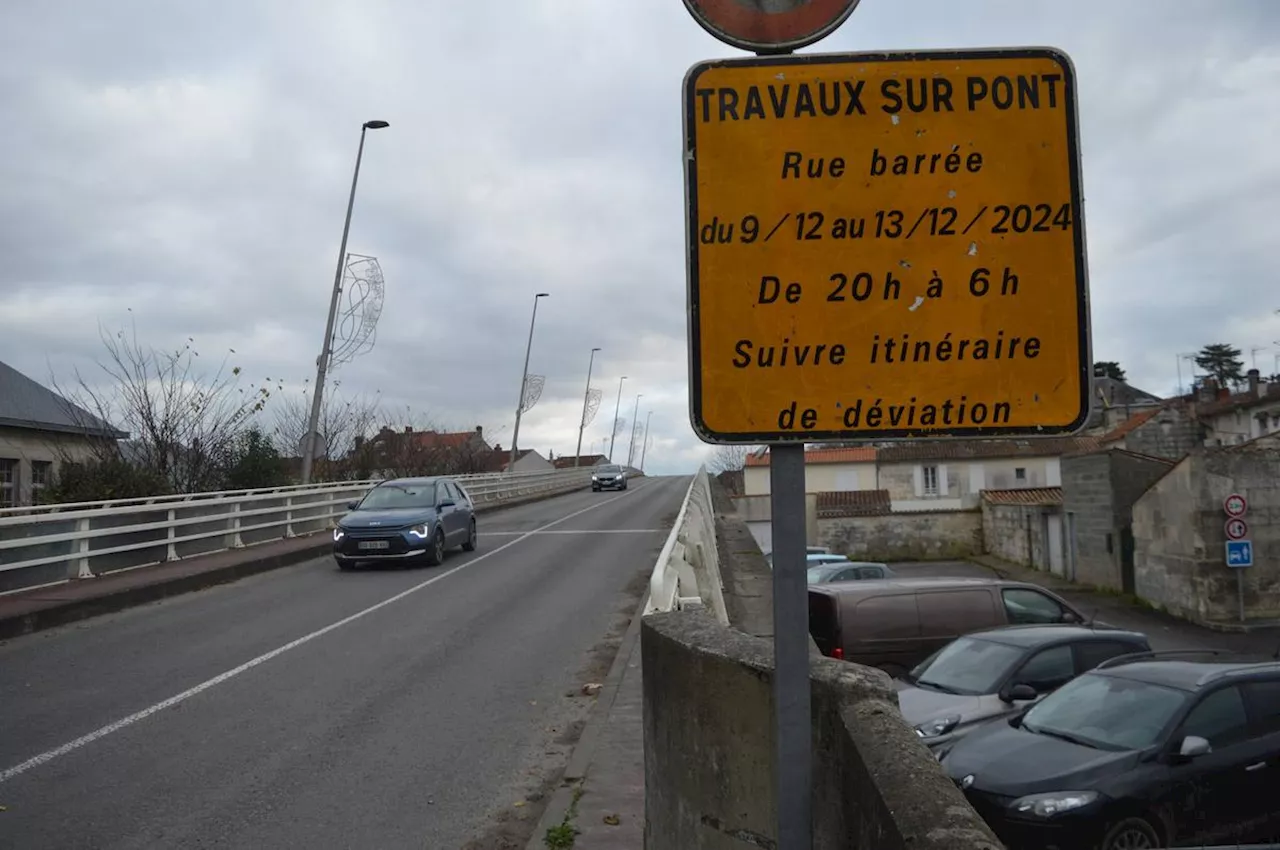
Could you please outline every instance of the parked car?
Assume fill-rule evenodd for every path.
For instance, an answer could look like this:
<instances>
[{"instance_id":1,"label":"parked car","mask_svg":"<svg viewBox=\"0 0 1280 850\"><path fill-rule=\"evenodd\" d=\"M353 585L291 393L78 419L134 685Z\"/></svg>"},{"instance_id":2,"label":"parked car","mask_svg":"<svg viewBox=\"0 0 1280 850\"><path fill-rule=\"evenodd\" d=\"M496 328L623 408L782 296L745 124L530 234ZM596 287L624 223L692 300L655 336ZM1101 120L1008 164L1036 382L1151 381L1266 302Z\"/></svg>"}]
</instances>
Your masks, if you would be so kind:
<instances>
[{"instance_id":1,"label":"parked car","mask_svg":"<svg viewBox=\"0 0 1280 850\"><path fill-rule=\"evenodd\" d=\"M1125 655L1103 663L1012 718L985 726L960 739L941 759L942 765L1002 841L1010 848L1049 847L1112 850L1266 842L1277 838L1276 774L1280 769L1280 661L1259 661L1209 650Z\"/></svg>"},{"instance_id":2,"label":"parked car","mask_svg":"<svg viewBox=\"0 0 1280 850\"><path fill-rule=\"evenodd\" d=\"M846 560L815 564L811 561L808 570L808 583L812 585L849 581L882 579L896 577L895 573L885 564L873 562L857 562Z\"/></svg>"},{"instance_id":3,"label":"parked car","mask_svg":"<svg viewBox=\"0 0 1280 850\"><path fill-rule=\"evenodd\" d=\"M627 490L627 478L625 470L620 465L610 464L605 464L595 468L592 473L592 492L608 489Z\"/></svg>"},{"instance_id":4,"label":"parked car","mask_svg":"<svg viewBox=\"0 0 1280 850\"><path fill-rule=\"evenodd\" d=\"M807 567L818 566L826 564L846 564L851 563L847 556L830 553L822 547L808 547L806 554ZM763 557L772 569L773 553L769 552Z\"/></svg>"},{"instance_id":5,"label":"parked car","mask_svg":"<svg viewBox=\"0 0 1280 850\"><path fill-rule=\"evenodd\" d=\"M1087 620L1067 602L1049 591L1032 584L987 578L894 578L875 581L857 581L809 587L809 629L822 654L879 668L899 678L946 644L963 634L1005 625L1026 624L1078 624Z\"/></svg>"},{"instance_id":6,"label":"parked car","mask_svg":"<svg viewBox=\"0 0 1280 850\"><path fill-rule=\"evenodd\" d=\"M461 485L449 479L430 477L398 479L379 483L360 500L348 504L349 512L339 520L333 532L333 554L340 569L350 570L362 562L395 561L412 562L420 560L435 566L442 562L448 549L458 545L465 551L475 551L477 540L477 527L473 502Z\"/></svg>"},{"instance_id":7,"label":"parked car","mask_svg":"<svg viewBox=\"0 0 1280 850\"><path fill-rule=\"evenodd\" d=\"M1074 625L1021 625L975 632L950 642L895 683L902 715L930 748L937 753L980 724L1011 715L1109 658L1151 650L1148 640L1140 631L1100 630Z\"/></svg>"}]
</instances>

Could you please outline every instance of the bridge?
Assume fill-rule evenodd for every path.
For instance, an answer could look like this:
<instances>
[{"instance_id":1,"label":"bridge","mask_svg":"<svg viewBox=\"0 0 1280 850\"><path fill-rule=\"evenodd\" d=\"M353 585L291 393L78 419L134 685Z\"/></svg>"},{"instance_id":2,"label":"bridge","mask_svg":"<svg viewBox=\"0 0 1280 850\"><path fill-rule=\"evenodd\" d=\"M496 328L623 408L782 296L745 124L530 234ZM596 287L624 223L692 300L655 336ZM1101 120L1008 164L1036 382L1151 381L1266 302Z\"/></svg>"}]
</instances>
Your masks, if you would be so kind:
<instances>
[{"instance_id":1,"label":"bridge","mask_svg":"<svg viewBox=\"0 0 1280 850\"><path fill-rule=\"evenodd\" d=\"M215 846L539 847L574 788L573 745L604 713L594 698L617 676L618 658L643 669L644 732L629 755L644 764L644 812L646 849L772 846L771 648L767 567L744 525L728 514L708 476L637 478L626 492L591 493L588 470L460 477L480 512L480 545L474 553L452 553L439 568L338 572L327 553L334 519L374 481L7 510L0 517L0 671L0 800L3 835L14 846ZM812 674L817 745L815 831L820 847L994 848L999 846L900 718L887 679L815 656ZM578 847L619 846L593 843L584 829ZM639 651L619 652L637 632Z\"/></svg>"}]
</instances>

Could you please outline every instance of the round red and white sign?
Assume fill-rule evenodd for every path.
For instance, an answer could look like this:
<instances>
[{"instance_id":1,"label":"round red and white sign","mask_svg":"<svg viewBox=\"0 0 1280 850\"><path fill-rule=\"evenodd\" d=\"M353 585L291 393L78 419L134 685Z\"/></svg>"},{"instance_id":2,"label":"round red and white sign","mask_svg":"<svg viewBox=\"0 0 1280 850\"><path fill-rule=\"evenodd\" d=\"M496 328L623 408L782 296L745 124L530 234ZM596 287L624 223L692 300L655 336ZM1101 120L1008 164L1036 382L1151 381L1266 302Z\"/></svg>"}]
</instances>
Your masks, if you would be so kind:
<instances>
[{"instance_id":1,"label":"round red and white sign","mask_svg":"<svg viewBox=\"0 0 1280 850\"><path fill-rule=\"evenodd\" d=\"M1243 516L1247 511L1247 499L1241 494L1236 493L1228 496L1224 501L1224 509L1227 515L1234 518Z\"/></svg>"},{"instance_id":2,"label":"round red and white sign","mask_svg":"<svg viewBox=\"0 0 1280 850\"><path fill-rule=\"evenodd\" d=\"M1244 519L1237 518L1233 518L1226 521L1225 528L1226 537L1230 540L1242 540L1248 537L1248 526Z\"/></svg>"},{"instance_id":3,"label":"round red and white sign","mask_svg":"<svg viewBox=\"0 0 1280 850\"><path fill-rule=\"evenodd\" d=\"M860 0L684 0L685 6L697 22L712 35L721 41L744 50L760 53L783 53L813 44L830 34L846 20Z\"/></svg>"}]
</instances>

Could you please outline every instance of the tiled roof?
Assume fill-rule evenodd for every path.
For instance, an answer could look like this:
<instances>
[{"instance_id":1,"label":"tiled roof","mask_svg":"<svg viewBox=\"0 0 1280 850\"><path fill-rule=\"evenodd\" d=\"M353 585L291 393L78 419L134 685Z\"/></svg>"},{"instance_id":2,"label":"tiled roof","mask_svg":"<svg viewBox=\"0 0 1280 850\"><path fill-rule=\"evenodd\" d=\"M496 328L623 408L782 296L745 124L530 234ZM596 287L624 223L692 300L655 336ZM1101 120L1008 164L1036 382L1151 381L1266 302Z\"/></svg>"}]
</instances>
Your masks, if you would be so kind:
<instances>
[{"instance_id":1,"label":"tiled roof","mask_svg":"<svg viewBox=\"0 0 1280 850\"><path fill-rule=\"evenodd\" d=\"M1100 438L1100 443L1108 443L1120 440L1150 420L1165 408L1156 407L1133 415Z\"/></svg>"},{"instance_id":2,"label":"tiled roof","mask_svg":"<svg viewBox=\"0 0 1280 850\"><path fill-rule=\"evenodd\" d=\"M1260 387L1257 397L1248 392L1231 395L1226 395L1209 402L1196 402L1196 415L1201 418L1217 416L1229 412L1280 402L1280 389L1273 389L1276 385L1270 384Z\"/></svg>"},{"instance_id":3,"label":"tiled roof","mask_svg":"<svg viewBox=\"0 0 1280 850\"><path fill-rule=\"evenodd\" d=\"M821 492L816 494L816 512L818 518L831 518L861 516L878 516L888 514L892 512L889 490L857 490L849 491Z\"/></svg>"},{"instance_id":4,"label":"tiled roof","mask_svg":"<svg viewBox=\"0 0 1280 850\"><path fill-rule=\"evenodd\" d=\"M1047 438L1016 440L945 440L904 443L879 449L879 462L884 463L923 461L962 460L1025 457L1053 457L1075 452L1095 450L1099 444L1098 439L1093 437L1053 437Z\"/></svg>"},{"instance_id":5,"label":"tiled roof","mask_svg":"<svg viewBox=\"0 0 1280 850\"><path fill-rule=\"evenodd\" d=\"M0 363L0 425L11 427L117 439L123 439L129 436L26 376L4 363Z\"/></svg>"},{"instance_id":6,"label":"tiled roof","mask_svg":"<svg viewBox=\"0 0 1280 850\"><path fill-rule=\"evenodd\" d=\"M984 501L990 504L1025 506L1050 506L1063 504L1063 492L1061 487L1048 487L1044 488L1030 488L1003 490L984 490L980 493Z\"/></svg>"},{"instance_id":7,"label":"tiled roof","mask_svg":"<svg viewBox=\"0 0 1280 850\"><path fill-rule=\"evenodd\" d=\"M804 455L806 464L839 463L871 463L876 461L877 455L877 449L873 447L853 448L806 449ZM770 458L767 451L760 454L749 455L746 461L746 466L757 467L766 467L770 465Z\"/></svg>"}]
</instances>

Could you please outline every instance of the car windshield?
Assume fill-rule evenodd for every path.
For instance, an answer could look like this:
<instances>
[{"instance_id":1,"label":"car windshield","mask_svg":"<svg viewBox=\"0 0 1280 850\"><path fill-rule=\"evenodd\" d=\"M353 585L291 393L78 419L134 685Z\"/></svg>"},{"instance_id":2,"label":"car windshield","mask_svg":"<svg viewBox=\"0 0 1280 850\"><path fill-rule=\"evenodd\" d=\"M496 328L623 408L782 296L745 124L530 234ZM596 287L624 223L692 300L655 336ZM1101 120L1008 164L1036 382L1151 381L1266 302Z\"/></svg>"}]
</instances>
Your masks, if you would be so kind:
<instances>
[{"instance_id":1,"label":"car windshield","mask_svg":"<svg viewBox=\"0 0 1280 850\"><path fill-rule=\"evenodd\" d=\"M377 487L368 493L358 506L358 510L378 510L434 507L436 486L434 482L419 486L393 484L385 484Z\"/></svg>"},{"instance_id":2,"label":"car windshield","mask_svg":"<svg viewBox=\"0 0 1280 850\"><path fill-rule=\"evenodd\" d=\"M819 566L812 566L807 569L807 580L809 584L821 583L829 576L836 571L837 568L829 565L823 565Z\"/></svg>"},{"instance_id":3,"label":"car windshield","mask_svg":"<svg viewBox=\"0 0 1280 850\"><path fill-rule=\"evenodd\" d=\"M1137 750L1153 745L1188 697L1184 692L1172 688L1106 675L1086 674L1063 686L1027 712L1020 725L1028 731L1060 738L1099 749L1118 750Z\"/></svg>"},{"instance_id":4,"label":"car windshield","mask_svg":"<svg viewBox=\"0 0 1280 850\"><path fill-rule=\"evenodd\" d=\"M994 693L1010 670L1023 656L1023 651L1015 647L976 638L963 637L952 641L912 670L909 681L919 686L955 694L981 695Z\"/></svg>"},{"instance_id":5,"label":"car windshield","mask_svg":"<svg viewBox=\"0 0 1280 850\"><path fill-rule=\"evenodd\" d=\"M605 465L597 468L597 474L615 474L621 471L619 467L615 465Z\"/></svg>"}]
</instances>

